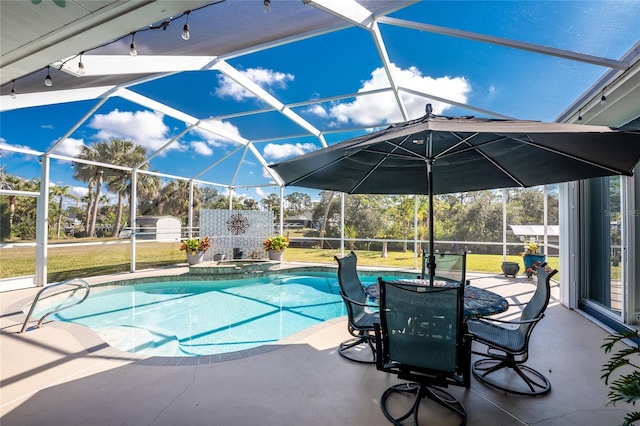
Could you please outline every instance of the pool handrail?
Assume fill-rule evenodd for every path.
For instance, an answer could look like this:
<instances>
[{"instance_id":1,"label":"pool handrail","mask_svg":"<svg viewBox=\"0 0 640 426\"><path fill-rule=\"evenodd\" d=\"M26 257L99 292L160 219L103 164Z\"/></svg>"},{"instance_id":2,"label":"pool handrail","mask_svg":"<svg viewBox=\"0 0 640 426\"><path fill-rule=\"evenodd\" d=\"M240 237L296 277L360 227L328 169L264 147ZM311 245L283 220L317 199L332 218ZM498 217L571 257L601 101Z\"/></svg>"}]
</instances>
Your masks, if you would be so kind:
<instances>
[{"instance_id":1,"label":"pool handrail","mask_svg":"<svg viewBox=\"0 0 640 426\"><path fill-rule=\"evenodd\" d=\"M68 280L50 285L43 288L38 292L33 301L24 323L19 333L23 333L25 330L32 314L39 299L43 292L52 288L64 285L69 285L79 287L84 287L86 290L84 297L80 300L74 303L53 310L44 314L37 323L37 328L40 328L45 318L51 314L56 313L81 303L89 296L90 288L89 284L85 280L78 278ZM74 284L77 280L78 284Z\"/></svg>"}]
</instances>

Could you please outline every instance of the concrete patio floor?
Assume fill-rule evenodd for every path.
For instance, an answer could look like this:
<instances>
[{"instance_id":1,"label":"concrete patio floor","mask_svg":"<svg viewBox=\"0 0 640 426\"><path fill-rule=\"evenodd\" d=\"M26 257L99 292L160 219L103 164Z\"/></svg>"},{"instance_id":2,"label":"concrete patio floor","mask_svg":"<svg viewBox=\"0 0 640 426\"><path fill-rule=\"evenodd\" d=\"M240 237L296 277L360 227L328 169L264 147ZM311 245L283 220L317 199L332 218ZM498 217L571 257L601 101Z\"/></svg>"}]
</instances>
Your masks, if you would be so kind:
<instances>
[{"instance_id":1,"label":"concrete patio floor","mask_svg":"<svg viewBox=\"0 0 640 426\"><path fill-rule=\"evenodd\" d=\"M1 292L0 343L0 422L2 426L25 425L366 425L389 425L379 408L379 397L388 386L401 382L395 376L377 371L374 366L349 362L337 354L336 345L347 337L345 317L329 321L278 343L278 348L267 351L256 350L255 355L215 362L208 357L174 360L133 355L110 348L94 332L79 326L49 322L40 329L18 334L25 316L21 308L34 298L37 288ZM600 370L607 357L600 347L607 332L575 311L571 311L557 302L557 282L546 316L533 333L529 365L547 375L553 385L550 394L536 398L508 395L484 386L473 378L470 389L450 388L450 392L459 397L467 408L469 425L619 425L628 409L627 405L607 406L607 387L600 378ZM534 289L534 281L491 275L468 274L473 285L492 290L508 298L512 304L526 302ZM420 409L421 424L442 425L459 424L455 415L424 400ZM516 316L518 309L514 307L500 317ZM184 273L184 268L174 268L170 273ZM166 276L167 270L155 272Z\"/></svg>"}]
</instances>

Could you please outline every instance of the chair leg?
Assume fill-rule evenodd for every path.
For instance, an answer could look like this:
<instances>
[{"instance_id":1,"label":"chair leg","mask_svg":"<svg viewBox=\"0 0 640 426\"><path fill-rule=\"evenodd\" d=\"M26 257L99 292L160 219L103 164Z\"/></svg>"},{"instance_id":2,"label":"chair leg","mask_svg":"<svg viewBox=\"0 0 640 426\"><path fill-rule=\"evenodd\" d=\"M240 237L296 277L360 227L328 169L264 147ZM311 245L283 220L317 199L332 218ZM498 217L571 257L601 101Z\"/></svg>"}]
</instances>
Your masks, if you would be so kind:
<instances>
[{"instance_id":1,"label":"chair leg","mask_svg":"<svg viewBox=\"0 0 640 426\"><path fill-rule=\"evenodd\" d=\"M403 426L402 422L413 415L413 422L414 426L418 426L418 413L421 401L425 397L434 401L440 405L453 411L462 417L461 426L467 425L467 416L466 411L462 403L454 396L448 392L439 388L408 382L388 387L382 395L380 403L381 409L386 418L392 423L397 426ZM397 417L392 416L387 409L387 398L395 392L415 394L414 402L406 413Z\"/></svg>"},{"instance_id":2,"label":"chair leg","mask_svg":"<svg viewBox=\"0 0 640 426\"><path fill-rule=\"evenodd\" d=\"M343 357L354 362L371 364L376 362L376 350L374 343L373 336L358 336L341 342L338 347L338 353ZM361 350L365 343L366 343L371 353L371 358L356 357L355 355L351 355L359 346Z\"/></svg>"},{"instance_id":3,"label":"chair leg","mask_svg":"<svg viewBox=\"0 0 640 426\"><path fill-rule=\"evenodd\" d=\"M540 396L549 392L551 388L551 384L547 378L539 372L523 364L519 364L512 360L486 358L475 361L472 366L472 373L478 380L494 388L502 391L519 395L530 396ZM511 370L521 379L524 384L521 388L513 387L509 387L497 379L492 374L502 369Z\"/></svg>"},{"instance_id":4,"label":"chair leg","mask_svg":"<svg viewBox=\"0 0 640 426\"><path fill-rule=\"evenodd\" d=\"M413 415L414 417L414 424L417 424L417 419L418 411L421 399L420 390L420 386L415 383L404 383L402 384L395 385L386 389L382 395L380 403L381 409L386 418L396 426L403 426L401 422ZM407 412L403 415L398 417L393 417L386 408L386 401L389 396L395 392L415 394L414 402Z\"/></svg>"}]
</instances>

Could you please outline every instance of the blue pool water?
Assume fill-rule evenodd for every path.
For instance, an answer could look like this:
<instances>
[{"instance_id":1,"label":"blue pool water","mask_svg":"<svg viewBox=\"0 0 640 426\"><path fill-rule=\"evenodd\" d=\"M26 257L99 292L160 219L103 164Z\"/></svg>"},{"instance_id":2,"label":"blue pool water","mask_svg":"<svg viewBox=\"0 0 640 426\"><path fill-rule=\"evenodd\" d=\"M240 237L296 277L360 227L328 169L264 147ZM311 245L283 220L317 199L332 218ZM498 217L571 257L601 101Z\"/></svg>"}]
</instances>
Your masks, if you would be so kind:
<instances>
[{"instance_id":1,"label":"blue pool water","mask_svg":"<svg viewBox=\"0 0 640 426\"><path fill-rule=\"evenodd\" d=\"M313 273L309 274L281 274L249 279L218 281L181 281L150 283L92 289L90 297L83 303L53 315L52 319L81 324L94 330L110 345L124 351L155 356L196 356L217 354L247 349L274 342L329 319L346 315L346 310L339 293L336 273ZM364 286L375 282L377 277L361 277ZM41 306L43 312L48 306Z\"/></svg>"}]
</instances>

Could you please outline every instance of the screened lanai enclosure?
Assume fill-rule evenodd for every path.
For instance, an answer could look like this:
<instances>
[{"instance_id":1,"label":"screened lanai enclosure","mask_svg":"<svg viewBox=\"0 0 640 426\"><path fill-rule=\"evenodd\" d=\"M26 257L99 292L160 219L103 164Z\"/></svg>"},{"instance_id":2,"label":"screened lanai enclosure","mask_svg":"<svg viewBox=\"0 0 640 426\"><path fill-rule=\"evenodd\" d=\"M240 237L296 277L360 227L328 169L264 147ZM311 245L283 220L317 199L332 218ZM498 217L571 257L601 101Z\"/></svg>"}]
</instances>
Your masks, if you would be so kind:
<instances>
[{"instance_id":1,"label":"screened lanai enclosure","mask_svg":"<svg viewBox=\"0 0 640 426\"><path fill-rule=\"evenodd\" d=\"M424 115L427 103L433 106L433 114L598 125L634 131L640 128L640 4L630 1L596 2L467 2L356 0L81 1L0 1L1 36L0 109L0 279L25 280L40 286L68 277L131 271L185 262L176 240L199 236L212 238L211 260L217 254L265 257L260 241L266 235L282 234L292 239L287 261L308 260L308 251L326 251L325 259L349 249L376 251L383 266L388 252L407 253L404 267L416 268L426 239L426 197L409 195L369 196L288 187L269 165ZM637 177L624 176L522 189L517 188L437 195L434 243L439 251L463 250L518 261L525 239L539 242L541 251L558 263L562 302L608 322L634 324L640 319L640 295L634 280L640 264L637 252ZM138 225L165 218L180 222L179 236L164 239ZM531 234L514 234L512 226L531 225ZM111 258L110 267L89 267L105 257ZM260 223L253 239L238 239ZM535 157L521 166L536 169Z\"/></svg>"}]
</instances>

